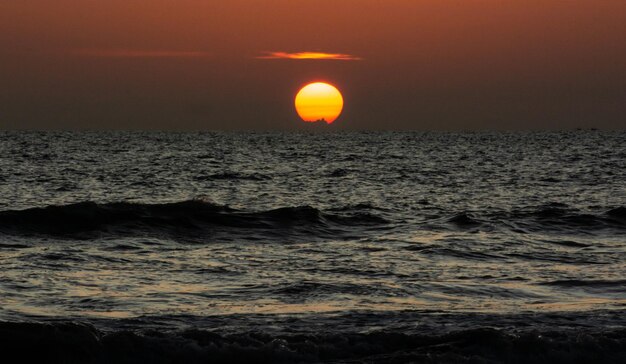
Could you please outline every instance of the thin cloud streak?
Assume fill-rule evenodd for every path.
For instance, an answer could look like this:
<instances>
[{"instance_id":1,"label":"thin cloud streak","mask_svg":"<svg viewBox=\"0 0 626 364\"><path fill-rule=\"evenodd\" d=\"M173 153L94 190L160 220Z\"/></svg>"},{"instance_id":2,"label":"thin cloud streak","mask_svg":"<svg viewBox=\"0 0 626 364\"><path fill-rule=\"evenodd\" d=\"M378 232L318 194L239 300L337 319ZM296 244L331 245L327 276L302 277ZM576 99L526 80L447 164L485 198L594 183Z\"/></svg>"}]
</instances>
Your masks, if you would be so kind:
<instances>
[{"instance_id":1,"label":"thin cloud streak","mask_svg":"<svg viewBox=\"0 0 626 364\"><path fill-rule=\"evenodd\" d=\"M207 52L199 51L186 51L164 50L148 50L126 49L74 49L71 54L83 57L108 58L196 58L207 57L211 54Z\"/></svg>"},{"instance_id":2,"label":"thin cloud streak","mask_svg":"<svg viewBox=\"0 0 626 364\"><path fill-rule=\"evenodd\" d=\"M337 53L311 52L298 52L294 53L282 52L264 52L264 55L255 57L258 59L281 59L304 60L330 60L353 61L357 61L362 60L362 58L354 55Z\"/></svg>"}]
</instances>

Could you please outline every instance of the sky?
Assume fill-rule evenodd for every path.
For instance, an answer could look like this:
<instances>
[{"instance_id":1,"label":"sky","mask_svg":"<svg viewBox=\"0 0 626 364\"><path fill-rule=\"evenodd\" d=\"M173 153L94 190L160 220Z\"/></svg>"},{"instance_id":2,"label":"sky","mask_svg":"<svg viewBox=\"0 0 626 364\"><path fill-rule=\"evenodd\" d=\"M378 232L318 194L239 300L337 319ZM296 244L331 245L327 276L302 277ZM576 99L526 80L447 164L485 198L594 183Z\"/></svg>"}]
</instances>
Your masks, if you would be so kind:
<instances>
[{"instance_id":1,"label":"sky","mask_svg":"<svg viewBox=\"0 0 626 364\"><path fill-rule=\"evenodd\" d=\"M298 89L312 81L327 81L341 90L345 103L341 117L329 127L340 130L381 129L408 130L556 129L587 128L626 129L626 0L227 0L0 0L0 129L155 129L162 130L301 129L308 126L299 119L293 104Z\"/></svg>"}]
</instances>

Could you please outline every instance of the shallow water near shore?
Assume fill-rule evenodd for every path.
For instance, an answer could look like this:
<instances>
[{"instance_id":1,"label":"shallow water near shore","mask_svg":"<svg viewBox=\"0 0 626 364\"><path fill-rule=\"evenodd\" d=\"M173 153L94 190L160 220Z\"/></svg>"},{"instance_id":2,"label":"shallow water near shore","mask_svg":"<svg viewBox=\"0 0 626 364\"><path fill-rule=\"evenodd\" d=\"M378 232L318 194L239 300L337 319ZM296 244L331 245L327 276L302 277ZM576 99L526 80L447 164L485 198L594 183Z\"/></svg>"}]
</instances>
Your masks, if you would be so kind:
<instances>
[{"instance_id":1,"label":"shallow water near shore","mask_svg":"<svg viewBox=\"0 0 626 364\"><path fill-rule=\"evenodd\" d=\"M398 133L394 132L286 133L0 132L0 320L14 323L0 326L0 335L10 338L14 332L68 332L69 337L92 337L96 346L81 359L102 360L122 331L133 330L132 339L150 345L200 344L201 351L186 350L189 363L211 357L226 361L238 350L269 353L268 361L379 360L403 359L445 361L443 345L450 345L451 360L503 360L502 354L451 345L478 336L490 347L504 343L511 347L530 342L562 356L536 358L566 360L563 347L579 345L583 358L595 348L606 348L605 362L623 358L626 298L626 132L573 131L567 132ZM226 349L217 354L206 343Z\"/></svg>"}]
</instances>

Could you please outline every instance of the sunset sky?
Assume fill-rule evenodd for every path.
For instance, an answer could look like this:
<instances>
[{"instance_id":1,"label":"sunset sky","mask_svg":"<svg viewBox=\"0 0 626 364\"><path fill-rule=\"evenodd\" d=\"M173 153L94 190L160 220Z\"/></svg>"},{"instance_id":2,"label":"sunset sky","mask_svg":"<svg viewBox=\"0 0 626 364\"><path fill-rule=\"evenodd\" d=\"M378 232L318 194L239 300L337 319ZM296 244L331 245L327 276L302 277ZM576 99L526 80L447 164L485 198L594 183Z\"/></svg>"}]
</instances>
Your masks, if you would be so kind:
<instances>
[{"instance_id":1,"label":"sunset sky","mask_svg":"<svg viewBox=\"0 0 626 364\"><path fill-rule=\"evenodd\" d=\"M545 129L586 127L626 129L626 0L328 0L306 1L282 0L105 0L0 0L0 129L299 129L304 125L293 108L294 96L309 81L327 81L339 87L346 101L342 116L331 127L337 129Z\"/></svg>"}]
</instances>

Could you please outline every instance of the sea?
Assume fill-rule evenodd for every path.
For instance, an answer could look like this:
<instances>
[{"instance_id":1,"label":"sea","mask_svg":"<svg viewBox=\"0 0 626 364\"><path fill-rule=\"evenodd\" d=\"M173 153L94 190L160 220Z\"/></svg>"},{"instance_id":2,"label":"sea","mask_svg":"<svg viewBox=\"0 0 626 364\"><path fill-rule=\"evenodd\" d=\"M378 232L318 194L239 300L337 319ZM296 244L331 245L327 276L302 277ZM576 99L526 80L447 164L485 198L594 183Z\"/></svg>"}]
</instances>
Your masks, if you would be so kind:
<instances>
[{"instance_id":1,"label":"sea","mask_svg":"<svg viewBox=\"0 0 626 364\"><path fill-rule=\"evenodd\" d=\"M4 356L16 354L19 362L76 363L626 363L626 131L572 130L547 132L165 132L72 132L0 131L0 346Z\"/></svg>"}]
</instances>

